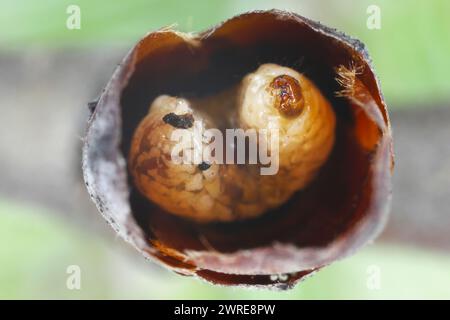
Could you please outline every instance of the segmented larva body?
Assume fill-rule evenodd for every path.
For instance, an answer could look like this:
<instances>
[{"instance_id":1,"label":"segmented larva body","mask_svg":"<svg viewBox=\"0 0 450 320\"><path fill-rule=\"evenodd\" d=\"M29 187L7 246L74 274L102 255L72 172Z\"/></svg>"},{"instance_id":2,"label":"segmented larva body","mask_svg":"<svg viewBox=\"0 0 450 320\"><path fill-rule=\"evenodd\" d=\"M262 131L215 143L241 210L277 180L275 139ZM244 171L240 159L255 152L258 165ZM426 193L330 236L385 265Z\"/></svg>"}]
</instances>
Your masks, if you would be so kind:
<instances>
[{"instance_id":1,"label":"segmented larva body","mask_svg":"<svg viewBox=\"0 0 450 320\"><path fill-rule=\"evenodd\" d=\"M169 212L201 222L228 221L255 217L287 201L292 194L308 185L329 156L334 143L335 117L332 107L316 86L303 75L292 69L273 64L264 64L244 78L238 86L214 97L203 99L189 100L162 95L154 100L147 115L140 123L133 136L129 157L129 167L137 188L143 195ZM173 130L183 130L194 138L193 143L208 148L209 141L194 134L198 123L207 128L222 128L232 125L237 128L268 131L266 146L270 155L278 155L278 170L275 174L261 175L261 164L220 164L207 160L200 163L179 164L172 160L173 149L180 146L180 142L172 139ZM270 131L277 132L278 140L276 144L272 144Z\"/></svg>"}]
</instances>

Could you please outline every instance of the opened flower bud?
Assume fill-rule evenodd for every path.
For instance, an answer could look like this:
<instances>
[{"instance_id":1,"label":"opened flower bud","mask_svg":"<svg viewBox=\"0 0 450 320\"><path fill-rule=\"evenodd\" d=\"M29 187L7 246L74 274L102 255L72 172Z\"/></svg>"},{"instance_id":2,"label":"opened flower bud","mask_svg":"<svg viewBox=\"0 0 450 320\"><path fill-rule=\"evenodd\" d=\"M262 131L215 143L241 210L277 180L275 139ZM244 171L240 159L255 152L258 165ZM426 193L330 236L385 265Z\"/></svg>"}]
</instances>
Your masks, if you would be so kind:
<instances>
[{"instance_id":1,"label":"opened flower bud","mask_svg":"<svg viewBox=\"0 0 450 320\"><path fill-rule=\"evenodd\" d=\"M272 64L266 64L259 67L257 71L246 76L236 90L227 90L226 94L219 94L216 99L210 97L205 101L194 101L162 95L156 98L151 105L147 114L138 126L133 137L129 158L129 167L137 188L144 196L169 212L201 222L230 221L258 216L270 209L282 205L295 192L307 186L328 157L334 142L335 116L331 106L316 87L304 76L291 69ZM222 134L214 136L214 155L205 155L202 150L211 146L204 142L204 133L196 134L194 122L199 122L201 127L214 127L223 126L223 116L217 117L220 112L211 110L223 108L223 101L236 101L228 108L224 108L229 127L235 124L241 129L246 129L246 134L236 137L242 142L222 141ZM217 143L222 150L224 145L233 146L229 152L240 153L254 152L250 156L257 156L256 152L259 146L270 153L275 170L255 170L256 159L244 165L226 161L218 156ZM200 149L198 164L192 160L181 163L174 161L173 154L197 152L192 149ZM201 116L199 105L205 113L209 111L217 118ZM246 150L244 140L247 136L254 145ZM176 149L184 135L188 135L181 148ZM269 137L257 133L271 129ZM270 135L277 135L275 142Z\"/></svg>"},{"instance_id":2,"label":"opened flower bud","mask_svg":"<svg viewBox=\"0 0 450 320\"><path fill-rule=\"evenodd\" d=\"M355 251L378 234L386 219L389 205L391 172L393 165L392 142L388 113L366 51L360 42L295 14L279 11L260 11L240 15L198 35L185 34L166 28L149 34L134 47L119 66L102 95L89 121L83 152L83 171L89 193L99 209L119 234L146 256L181 274L199 277L216 284L257 286L288 289L307 275Z\"/></svg>"}]
</instances>

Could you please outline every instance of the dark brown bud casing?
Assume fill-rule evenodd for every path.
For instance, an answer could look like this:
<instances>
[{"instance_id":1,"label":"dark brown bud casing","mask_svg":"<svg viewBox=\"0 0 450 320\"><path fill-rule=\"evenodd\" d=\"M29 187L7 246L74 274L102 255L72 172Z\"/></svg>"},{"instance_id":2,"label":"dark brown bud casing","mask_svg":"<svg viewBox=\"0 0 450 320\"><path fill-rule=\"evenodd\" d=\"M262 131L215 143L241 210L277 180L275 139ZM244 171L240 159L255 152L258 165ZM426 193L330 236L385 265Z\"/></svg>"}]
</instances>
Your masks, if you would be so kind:
<instances>
[{"instance_id":1,"label":"dark brown bud casing","mask_svg":"<svg viewBox=\"0 0 450 320\"><path fill-rule=\"evenodd\" d=\"M341 33L293 13L273 10L244 13L197 35L185 34L165 28L148 34L126 55L104 90L89 120L83 150L83 171L87 188L98 209L118 234L144 255L180 274L198 277L215 284L288 289L308 275L335 261L351 254L377 236L387 219L390 201L393 163L392 139L388 113L364 44ZM200 223L170 214L148 200L138 192L128 171L126 161L134 131L147 112L149 104L160 94L197 98L215 94L231 86L264 63L277 63L305 73L329 100L336 115L335 142L330 156L313 181L304 189L294 194L285 204L253 219L226 222ZM288 117L303 111L301 91L287 79L279 79L273 85L279 90ZM182 127L190 125L192 118L187 115L180 118L175 115L164 120ZM201 164L204 170L209 164Z\"/></svg>"}]
</instances>

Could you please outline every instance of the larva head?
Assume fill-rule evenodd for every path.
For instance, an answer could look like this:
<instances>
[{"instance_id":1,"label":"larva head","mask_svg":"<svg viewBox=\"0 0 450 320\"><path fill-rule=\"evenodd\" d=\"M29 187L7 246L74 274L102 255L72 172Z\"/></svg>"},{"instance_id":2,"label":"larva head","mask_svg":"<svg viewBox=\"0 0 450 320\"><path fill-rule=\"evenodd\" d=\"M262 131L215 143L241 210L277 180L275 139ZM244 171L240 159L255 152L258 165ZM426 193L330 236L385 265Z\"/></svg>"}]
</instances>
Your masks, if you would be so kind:
<instances>
[{"instance_id":1,"label":"larva head","mask_svg":"<svg viewBox=\"0 0 450 320\"><path fill-rule=\"evenodd\" d=\"M261 65L256 71L247 75L242 82L240 98L240 102L241 108L240 113L241 121L248 124L252 128L282 128L296 120L305 110L310 101L309 87L309 83L305 77L293 69L270 63Z\"/></svg>"},{"instance_id":2,"label":"larva head","mask_svg":"<svg viewBox=\"0 0 450 320\"><path fill-rule=\"evenodd\" d=\"M280 144L285 146L289 145L289 140L283 141L283 137L302 135L304 130L308 131L311 126L318 127L325 132L334 131L334 118L331 105L317 86L308 78L294 69L274 64L263 64L255 71L244 78L241 88L239 117L245 128L266 129L279 129L281 134ZM319 114L324 115L325 119L315 118ZM300 138L305 141L305 136Z\"/></svg>"},{"instance_id":3,"label":"larva head","mask_svg":"<svg viewBox=\"0 0 450 320\"><path fill-rule=\"evenodd\" d=\"M271 93L275 98L274 108L277 108L281 115L288 117L294 117L298 115L302 112L304 105L304 100L301 87L299 81L295 78L288 75L284 74L274 78L270 85Z\"/></svg>"}]
</instances>

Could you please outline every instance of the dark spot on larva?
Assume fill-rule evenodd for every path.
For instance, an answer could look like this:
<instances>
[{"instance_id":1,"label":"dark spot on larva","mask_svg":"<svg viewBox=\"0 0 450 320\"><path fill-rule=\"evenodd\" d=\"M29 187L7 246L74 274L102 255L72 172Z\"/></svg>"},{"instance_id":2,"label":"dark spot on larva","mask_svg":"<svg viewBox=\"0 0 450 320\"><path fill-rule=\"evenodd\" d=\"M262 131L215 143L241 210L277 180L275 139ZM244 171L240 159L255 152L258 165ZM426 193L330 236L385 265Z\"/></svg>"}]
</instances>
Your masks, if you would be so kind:
<instances>
[{"instance_id":1,"label":"dark spot on larva","mask_svg":"<svg viewBox=\"0 0 450 320\"><path fill-rule=\"evenodd\" d=\"M163 121L166 123L171 125L176 128L183 129L187 129L192 127L193 125L194 119L193 115L189 113L181 115L178 115L174 113L168 113L163 117Z\"/></svg>"},{"instance_id":2,"label":"dark spot on larva","mask_svg":"<svg viewBox=\"0 0 450 320\"><path fill-rule=\"evenodd\" d=\"M204 171L210 168L211 166L212 165L208 163L203 161L203 162L198 165L198 168L202 171Z\"/></svg>"}]
</instances>

